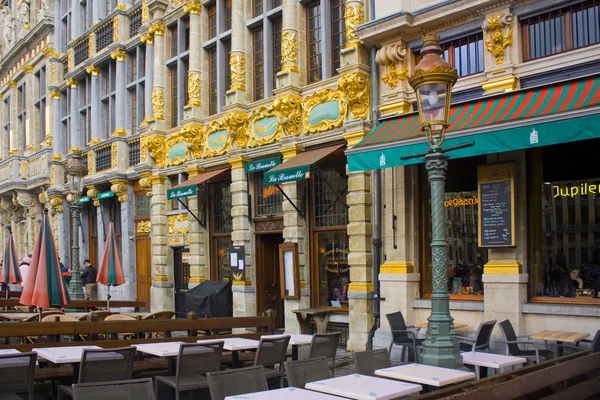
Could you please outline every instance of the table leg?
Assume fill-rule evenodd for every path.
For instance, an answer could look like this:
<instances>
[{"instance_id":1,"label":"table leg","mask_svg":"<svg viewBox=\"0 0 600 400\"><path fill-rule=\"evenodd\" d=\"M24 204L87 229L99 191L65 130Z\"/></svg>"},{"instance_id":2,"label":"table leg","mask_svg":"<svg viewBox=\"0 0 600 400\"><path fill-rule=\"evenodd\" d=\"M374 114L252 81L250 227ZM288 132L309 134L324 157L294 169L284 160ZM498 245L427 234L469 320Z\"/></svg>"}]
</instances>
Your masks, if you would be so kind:
<instances>
[{"instance_id":1,"label":"table leg","mask_svg":"<svg viewBox=\"0 0 600 400\"><path fill-rule=\"evenodd\" d=\"M559 357L563 356L564 352L563 348L561 347L560 346L564 343L561 341L557 341L556 344L557 344L556 351L556 356Z\"/></svg>"},{"instance_id":2,"label":"table leg","mask_svg":"<svg viewBox=\"0 0 600 400\"><path fill-rule=\"evenodd\" d=\"M296 313L296 317L299 324L301 334L310 334L310 319L311 319L310 315L308 315L300 313Z\"/></svg>"},{"instance_id":3,"label":"table leg","mask_svg":"<svg viewBox=\"0 0 600 400\"><path fill-rule=\"evenodd\" d=\"M321 315L315 315L314 318L317 329L317 333L326 333L326 329L328 324L329 316L329 314L325 314Z\"/></svg>"},{"instance_id":4,"label":"table leg","mask_svg":"<svg viewBox=\"0 0 600 400\"><path fill-rule=\"evenodd\" d=\"M239 355L238 351L234 351L236 350L232 351L232 368L239 368Z\"/></svg>"},{"instance_id":5,"label":"table leg","mask_svg":"<svg viewBox=\"0 0 600 400\"><path fill-rule=\"evenodd\" d=\"M169 375L171 376L175 376L176 374L176 357L168 357L168 365Z\"/></svg>"},{"instance_id":6,"label":"table leg","mask_svg":"<svg viewBox=\"0 0 600 400\"><path fill-rule=\"evenodd\" d=\"M298 345L292 345L292 361L294 361L298 360Z\"/></svg>"}]
</instances>

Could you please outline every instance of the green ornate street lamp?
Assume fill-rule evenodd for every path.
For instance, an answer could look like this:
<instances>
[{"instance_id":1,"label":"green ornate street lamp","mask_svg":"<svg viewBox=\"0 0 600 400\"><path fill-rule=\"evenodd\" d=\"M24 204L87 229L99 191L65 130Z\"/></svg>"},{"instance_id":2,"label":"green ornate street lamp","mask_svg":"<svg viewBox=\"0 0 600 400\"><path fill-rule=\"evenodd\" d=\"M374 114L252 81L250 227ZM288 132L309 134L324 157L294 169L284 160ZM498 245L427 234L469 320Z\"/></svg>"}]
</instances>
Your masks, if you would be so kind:
<instances>
[{"instance_id":1,"label":"green ornate street lamp","mask_svg":"<svg viewBox=\"0 0 600 400\"><path fill-rule=\"evenodd\" d=\"M81 151L79 150L74 150L66 166L66 171L68 175L69 187L69 191L67 195L67 199L72 216L73 222L72 253L71 260L72 272L72 276L69 288L71 299L84 299L81 281L80 272L80 263L79 231L81 224L80 216L82 207L79 201L83 188L83 177L88 169L83 165Z\"/></svg>"},{"instance_id":2,"label":"green ornate street lamp","mask_svg":"<svg viewBox=\"0 0 600 400\"><path fill-rule=\"evenodd\" d=\"M424 364L449 368L463 368L463 364L454 330L453 319L450 314L449 305L447 266L448 261L446 233L446 216L444 208L445 192L445 177L449 158L446 151L469 146L473 144L467 144L441 149L448 123L452 88L458 78L456 69L442 58L442 49L437 35L429 35L424 38L421 53L422 58L415 68L414 74L407 79L416 92L421 126L425 133L429 148L427 153L406 156L402 159L421 157L424 159L431 191L432 233L431 251L433 288L431 298L432 307L427 332L420 357L420 362Z\"/></svg>"}]
</instances>

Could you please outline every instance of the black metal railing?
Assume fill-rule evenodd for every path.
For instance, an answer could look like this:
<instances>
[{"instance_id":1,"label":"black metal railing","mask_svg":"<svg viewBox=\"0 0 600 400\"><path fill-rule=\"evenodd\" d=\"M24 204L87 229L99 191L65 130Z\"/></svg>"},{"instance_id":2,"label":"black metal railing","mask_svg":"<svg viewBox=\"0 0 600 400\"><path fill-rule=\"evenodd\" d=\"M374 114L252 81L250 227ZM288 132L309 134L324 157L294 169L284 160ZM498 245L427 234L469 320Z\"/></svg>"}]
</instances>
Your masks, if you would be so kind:
<instances>
[{"instance_id":1,"label":"black metal railing","mask_svg":"<svg viewBox=\"0 0 600 400\"><path fill-rule=\"evenodd\" d=\"M129 16L129 34L130 38L135 36L138 34L138 30L142 24L142 9L140 8L132 12Z\"/></svg>"},{"instance_id":2,"label":"black metal railing","mask_svg":"<svg viewBox=\"0 0 600 400\"><path fill-rule=\"evenodd\" d=\"M129 166L132 167L137 166L140 162L140 140L138 139L139 140L135 140L128 143L129 151Z\"/></svg>"},{"instance_id":3,"label":"black metal railing","mask_svg":"<svg viewBox=\"0 0 600 400\"><path fill-rule=\"evenodd\" d=\"M114 32L113 22L112 20L100 27L96 32L96 52L98 52L112 44L114 40L113 32Z\"/></svg>"},{"instance_id":4,"label":"black metal railing","mask_svg":"<svg viewBox=\"0 0 600 400\"><path fill-rule=\"evenodd\" d=\"M88 158L87 153L82 153L82 163L86 168L87 170L88 168Z\"/></svg>"},{"instance_id":5,"label":"black metal railing","mask_svg":"<svg viewBox=\"0 0 600 400\"><path fill-rule=\"evenodd\" d=\"M86 38L74 46L74 66L76 66L82 63L88 59L89 57L89 42Z\"/></svg>"},{"instance_id":6,"label":"black metal railing","mask_svg":"<svg viewBox=\"0 0 600 400\"><path fill-rule=\"evenodd\" d=\"M67 74L69 69L68 62L68 58L63 61L63 76Z\"/></svg>"},{"instance_id":7,"label":"black metal railing","mask_svg":"<svg viewBox=\"0 0 600 400\"><path fill-rule=\"evenodd\" d=\"M96 172L101 172L112 168L111 153L111 146L108 146L95 150L96 155L95 162L96 168Z\"/></svg>"}]
</instances>

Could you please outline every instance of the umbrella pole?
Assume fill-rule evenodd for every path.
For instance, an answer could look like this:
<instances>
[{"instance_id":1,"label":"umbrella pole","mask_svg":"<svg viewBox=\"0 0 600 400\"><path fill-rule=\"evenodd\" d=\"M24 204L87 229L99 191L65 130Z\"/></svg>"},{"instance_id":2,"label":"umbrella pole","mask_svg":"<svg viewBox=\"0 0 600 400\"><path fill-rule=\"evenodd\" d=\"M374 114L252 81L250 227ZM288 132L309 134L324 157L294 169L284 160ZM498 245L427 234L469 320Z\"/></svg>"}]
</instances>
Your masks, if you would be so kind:
<instances>
[{"instance_id":1,"label":"umbrella pole","mask_svg":"<svg viewBox=\"0 0 600 400\"><path fill-rule=\"evenodd\" d=\"M107 310L110 311L110 298L111 300L110 291L110 285L108 285L107 303Z\"/></svg>"},{"instance_id":2,"label":"umbrella pole","mask_svg":"<svg viewBox=\"0 0 600 400\"><path fill-rule=\"evenodd\" d=\"M39 322L43 322L42 321L43 316L42 318L43 311L43 308L41 307L38 308L39 318Z\"/></svg>"}]
</instances>

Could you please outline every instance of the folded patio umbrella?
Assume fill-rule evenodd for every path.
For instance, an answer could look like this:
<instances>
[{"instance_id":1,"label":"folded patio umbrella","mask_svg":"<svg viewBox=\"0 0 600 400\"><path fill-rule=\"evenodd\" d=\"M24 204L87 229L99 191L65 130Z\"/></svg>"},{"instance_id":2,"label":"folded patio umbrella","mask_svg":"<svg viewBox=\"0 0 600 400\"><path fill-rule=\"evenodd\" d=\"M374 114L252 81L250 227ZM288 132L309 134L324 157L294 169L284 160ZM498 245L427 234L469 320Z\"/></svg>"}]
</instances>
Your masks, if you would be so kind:
<instances>
[{"instance_id":1,"label":"folded patio umbrella","mask_svg":"<svg viewBox=\"0 0 600 400\"><path fill-rule=\"evenodd\" d=\"M7 240L3 259L2 270L0 273L0 282L3 284L6 291L6 296L8 299L8 284L16 284L21 282L21 277L18 266L16 255L16 251L14 241L12 236L12 232L10 232Z\"/></svg>"},{"instance_id":2,"label":"folded patio umbrella","mask_svg":"<svg viewBox=\"0 0 600 400\"><path fill-rule=\"evenodd\" d=\"M100 265L97 277L97 282L107 286L108 290L107 301L107 309L110 305L110 290L111 286L117 286L125 283L122 265L118 254L113 222L111 220L109 227L108 237L106 241L103 258Z\"/></svg>"},{"instance_id":3,"label":"folded patio umbrella","mask_svg":"<svg viewBox=\"0 0 600 400\"><path fill-rule=\"evenodd\" d=\"M43 308L58 307L63 307L71 301L62 275L53 237L49 221L48 210L45 209L42 217L39 234L36 240L35 246L29 269L23 291L20 300L22 304L30 306L37 306L40 310L40 317Z\"/></svg>"}]
</instances>

